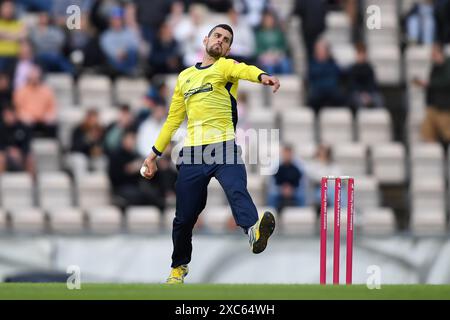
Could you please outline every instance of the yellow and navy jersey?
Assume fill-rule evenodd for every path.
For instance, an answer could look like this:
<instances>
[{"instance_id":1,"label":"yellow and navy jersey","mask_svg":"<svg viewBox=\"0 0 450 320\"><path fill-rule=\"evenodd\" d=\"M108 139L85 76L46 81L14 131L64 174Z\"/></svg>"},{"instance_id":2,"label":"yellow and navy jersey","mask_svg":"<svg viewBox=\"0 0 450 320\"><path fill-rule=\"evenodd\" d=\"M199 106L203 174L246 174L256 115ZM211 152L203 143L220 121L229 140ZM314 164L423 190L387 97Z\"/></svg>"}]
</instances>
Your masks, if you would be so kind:
<instances>
[{"instance_id":1,"label":"yellow and navy jersey","mask_svg":"<svg viewBox=\"0 0 450 320\"><path fill-rule=\"evenodd\" d=\"M239 63L232 59L220 58L211 65L202 67L200 63L186 69L179 74L171 102L168 116L153 147L153 151L159 155L163 152L169 143L172 136L187 116L187 133L184 146L197 146L226 141L234 139L237 120L237 111L236 100L239 79L255 82L261 82L261 75L267 74L257 67L243 63Z\"/></svg>"}]
</instances>

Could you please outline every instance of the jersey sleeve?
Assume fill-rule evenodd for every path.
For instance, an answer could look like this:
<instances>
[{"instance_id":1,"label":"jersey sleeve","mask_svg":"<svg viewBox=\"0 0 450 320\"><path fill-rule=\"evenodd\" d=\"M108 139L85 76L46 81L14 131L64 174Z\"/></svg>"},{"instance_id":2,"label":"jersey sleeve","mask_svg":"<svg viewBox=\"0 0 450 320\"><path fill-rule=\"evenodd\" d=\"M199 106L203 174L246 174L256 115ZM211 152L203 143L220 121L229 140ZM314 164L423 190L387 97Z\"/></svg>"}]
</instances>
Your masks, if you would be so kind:
<instances>
[{"instance_id":1,"label":"jersey sleeve","mask_svg":"<svg viewBox=\"0 0 450 320\"><path fill-rule=\"evenodd\" d=\"M186 115L186 110L183 95L179 86L179 79L178 80L174 92L170 106L168 116L166 120L152 149L159 157L163 153L170 141L175 131L179 128L181 124L184 120Z\"/></svg>"},{"instance_id":2,"label":"jersey sleeve","mask_svg":"<svg viewBox=\"0 0 450 320\"><path fill-rule=\"evenodd\" d=\"M225 77L228 81L245 80L256 82L260 82L262 75L267 73L255 66L251 65L247 65L246 63L240 62L240 63L232 59L220 58L218 62L218 67L223 73Z\"/></svg>"}]
</instances>

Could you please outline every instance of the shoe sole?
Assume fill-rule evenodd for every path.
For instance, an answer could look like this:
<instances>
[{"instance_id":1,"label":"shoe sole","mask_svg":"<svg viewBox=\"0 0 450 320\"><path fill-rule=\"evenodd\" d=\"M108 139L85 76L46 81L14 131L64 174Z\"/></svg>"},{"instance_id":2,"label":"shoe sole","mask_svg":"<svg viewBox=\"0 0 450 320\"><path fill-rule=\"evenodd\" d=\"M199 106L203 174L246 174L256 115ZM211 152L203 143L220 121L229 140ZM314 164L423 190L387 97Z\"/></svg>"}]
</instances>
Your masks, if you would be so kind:
<instances>
[{"instance_id":1,"label":"shoe sole","mask_svg":"<svg viewBox=\"0 0 450 320\"><path fill-rule=\"evenodd\" d=\"M259 232L260 236L259 238L254 244L252 249L253 253L257 254L262 252L265 250L269 238L272 234L275 228L275 219L272 213L266 211L263 216L260 223L259 228Z\"/></svg>"}]
</instances>

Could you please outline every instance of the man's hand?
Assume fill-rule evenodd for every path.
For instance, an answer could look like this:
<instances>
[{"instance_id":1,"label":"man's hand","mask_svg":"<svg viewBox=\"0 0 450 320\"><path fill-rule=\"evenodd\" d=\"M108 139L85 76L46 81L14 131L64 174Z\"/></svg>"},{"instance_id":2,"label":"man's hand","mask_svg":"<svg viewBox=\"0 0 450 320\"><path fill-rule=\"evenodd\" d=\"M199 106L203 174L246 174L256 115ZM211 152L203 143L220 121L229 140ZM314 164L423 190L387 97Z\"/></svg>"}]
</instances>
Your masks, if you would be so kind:
<instances>
[{"instance_id":1,"label":"man's hand","mask_svg":"<svg viewBox=\"0 0 450 320\"><path fill-rule=\"evenodd\" d=\"M280 82L278 78L274 76L262 75L261 78L261 83L265 85L273 86L273 93L275 93L280 87Z\"/></svg>"},{"instance_id":2,"label":"man's hand","mask_svg":"<svg viewBox=\"0 0 450 320\"><path fill-rule=\"evenodd\" d=\"M157 156L152 151L151 154L144 160L143 167L146 167L146 169L143 175L145 179L152 179L156 173L158 169L157 167L156 160Z\"/></svg>"}]
</instances>

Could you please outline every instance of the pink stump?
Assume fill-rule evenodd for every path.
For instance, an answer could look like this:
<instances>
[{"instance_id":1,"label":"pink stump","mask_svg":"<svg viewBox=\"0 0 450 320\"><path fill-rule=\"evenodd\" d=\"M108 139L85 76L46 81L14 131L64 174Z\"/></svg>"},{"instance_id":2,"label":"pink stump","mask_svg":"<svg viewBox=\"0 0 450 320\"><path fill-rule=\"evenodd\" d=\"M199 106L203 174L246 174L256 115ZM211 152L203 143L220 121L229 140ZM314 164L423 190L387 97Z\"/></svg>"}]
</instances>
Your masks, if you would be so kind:
<instances>
[{"instance_id":1,"label":"pink stump","mask_svg":"<svg viewBox=\"0 0 450 320\"><path fill-rule=\"evenodd\" d=\"M354 220L353 222L354 216L354 179L349 177L348 182L348 193L347 216L347 233L346 256L346 285L352 284L352 268L353 246L353 228Z\"/></svg>"},{"instance_id":2,"label":"pink stump","mask_svg":"<svg viewBox=\"0 0 450 320\"><path fill-rule=\"evenodd\" d=\"M327 177L322 177L321 182L321 201L320 224L320 283L325 286L326 283L326 256L327 228Z\"/></svg>"},{"instance_id":3,"label":"pink stump","mask_svg":"<svg viewBox=\"0 0 450 320\"><path fill-rule=\"evenodd\" d=\"M339 284L339 275L340 253L340 213L341 191L341 178L335 178L335 190L334 213L334 244L333 275L333 284Z\"/></svg>"}]
</instances>

